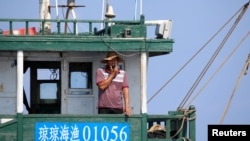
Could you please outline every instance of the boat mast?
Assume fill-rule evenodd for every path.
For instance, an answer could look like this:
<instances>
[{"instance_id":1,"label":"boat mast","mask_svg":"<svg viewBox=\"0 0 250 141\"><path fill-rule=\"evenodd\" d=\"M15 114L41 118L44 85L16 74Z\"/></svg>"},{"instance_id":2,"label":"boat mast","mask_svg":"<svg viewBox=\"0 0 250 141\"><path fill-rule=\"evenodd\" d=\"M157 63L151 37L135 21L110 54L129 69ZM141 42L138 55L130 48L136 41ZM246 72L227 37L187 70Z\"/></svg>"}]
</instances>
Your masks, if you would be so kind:
<instances>
[{"instance_id":1,"label":"boat mast","mask_svg":"<svg viewBox=\"0 0 250 141\"><path fill-rule=\"evenodd\" d=\"M105 0L102 0L102 8L101 19L104 20L104 12L105 4ZM102 22L100 29L103 29L104 25Z\"/></svg>"},{"instance_id":2,"label":"boat mast","mask_svg":"<svg viewBox=\"0 0 250 141\"><path fill-rule=\"evenodd\" d=\"M50 8L50 0L39 0L40 14L40 19L49 20L51 19ZM51 23L49 22L45 22L44 25L44 30L47 32L51 32ZM43 27L42 22L40 25L40 28L42 31Z\"/></svg>"},{"instance_id":3,"label":"boat mast","mask_svg":"<svg viewBox=\"0 0 250 141\"><path fill-rule=\"evenodd\" d=\"M138 0L135 0L135 7L134 16L134 20L138 19L135 17L137 17L138 5ZM142 0L140 0L140 15L142 15Z\"/></svg>"},{"instance_id":4,"label":"boat mast","mask_svg":"<svg viewBox=\"0 0 250 141\"><path fill-rule=\"evenodd\" d=\"M134 20L136 20L137 14L137 9L138 5L137 7L138 3L137 5L137 0L135 0L135 7L134 16Z\"/></svg>"}]
</instances>

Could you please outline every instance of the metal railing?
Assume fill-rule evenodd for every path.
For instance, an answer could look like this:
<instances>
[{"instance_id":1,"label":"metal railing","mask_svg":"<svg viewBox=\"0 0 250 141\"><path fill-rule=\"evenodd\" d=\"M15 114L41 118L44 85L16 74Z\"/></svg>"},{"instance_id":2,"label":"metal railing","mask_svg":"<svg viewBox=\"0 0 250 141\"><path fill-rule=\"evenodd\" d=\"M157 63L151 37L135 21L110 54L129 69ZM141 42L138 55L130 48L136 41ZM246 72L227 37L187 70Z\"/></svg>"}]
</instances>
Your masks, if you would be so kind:
<instances>
[{"instance_id":1,"label":"metal railing","mask_svg":"<svg viewBox=\"0 0 250 141\"><path fill-rule=\"evenodd\" d=\"M15 30L23 30L22 35L32 35L34 34L30 34L30 28L34 28L35 27L30 24L35 24L36 28L40 28L36 34L37 35L50 35L54 34L75 35L94 35L101 32L101 31L105 33L101 35L107 35L107 31L110 24L129 24L131 25L136 24L136 25L140 24L144 24L144 20L143 15L140 20L136 21L124 21L118 20L114 21L102 20L71 20L59 19L61 20L55 19L46 20L40 19L0 19L0 23L4 23L5 24L0 24L0 34L11 35L15 35ZM79 34L78 27L77 25L83 25L87 26L83 28L88 29L83 33L85 34ZM93 26L99 24L103 24L105 28L98 30L95 26L93 29ZM48 28L44 26L49 23L50 24L51 24L52 29L48 29ZM67 29L73 31L69 34L67 34ZM14 28L14 25L18 24L18 28ZM62 32L63 27L64 25L64 32ZM21 28L19 28L20 26L21 24ZM54 32L50 31L54 30ZM7 31L8 33L5 32Z\"/></svg>"}]
</instances>

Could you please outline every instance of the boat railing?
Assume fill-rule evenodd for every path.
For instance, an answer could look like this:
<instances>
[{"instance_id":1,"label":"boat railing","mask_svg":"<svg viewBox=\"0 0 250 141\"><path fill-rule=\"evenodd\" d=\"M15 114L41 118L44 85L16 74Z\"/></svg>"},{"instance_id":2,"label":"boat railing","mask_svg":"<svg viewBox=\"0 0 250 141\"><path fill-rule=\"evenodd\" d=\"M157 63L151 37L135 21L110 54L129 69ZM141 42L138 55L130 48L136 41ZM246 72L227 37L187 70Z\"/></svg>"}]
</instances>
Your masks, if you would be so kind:
<instances>
[{"instance_id":1,"label":"boat railing","mask_svg":"<svg viewBox=\"0 0 250 141\"><path fill-rule=\"evenodd\" d=\"M6 35L10 36L15 35L65 35L79 35L77 36L86 35L97 35L101 36L110 35L109 31L111 26L114 25L144 25L144 17L142 16L140 20L135 21L115 20L112 21L108 20L85 20L53 19L10 19L4 18L6 19L0 19L0 22L2 26L0 28L0 35ZM100 26L101 25L100 29L98 31L97 26ZM69 29L69 33L67 33L68 31Z\"/></svg>"},{"instance_id":2,"label":"boat railing","mask_svg":"<svg viewBox=\"0 0 250 141\"><path fill-rule=\"evenodd\" d=\"M165 139L171 139L175 140L179 139L188 140L190 139L195 140L195 117L196 119L195 109L192 105L189 109L185 110L169 111L168 115L148 115L147 121L148 137L150 139L160 138Z\"/></svg>"},{"instance_id":3,"label":"boat railing","mask_svg":"<svg viewBox=\"0 0 250 141\"><path fill-rule=\"evenodd\" d=\"M149 114L132 115L131 117L127 117L123 115L111 115L107 114L93 115L68 115L62 114L33 114L25 115L21 114L13 115L0 115L0 119L3 118L8 118L9 121L0 124L0 140L6 141L9 139L13 140L19 138L20 141L27 140L33 140L37 138L34 133L38 131L36 124L42 122L50 122L72 123L98 123L102 122L109 123L128 123L130 127L130 140L135 141L139 140L142 141L175 141L190 140L195 141L195 109L196 108L192 107L185 111L169 111L169 115L147 115ZM164 128L159 128L160 127L153 125L159 125ZM158 127L158 128L154 128L152 131L152 127Z\"/></svg>"},{"instance_id":4,"label":"boat railing","mask_svg":"<svg viewBox=\"0 0 250 141\"><path fill-rule=\"evenodd\" d=\"M171 30L172 26L172 20L161 20L145 21L143 14L139 20L106 20L108 19L102 20L86 20L52 19L0 19L0 37L3 36L31 36L50 36L57 37L55 36L74 37L81 36L88 37L96 37L100 36L101 37L124 38L146 38L147 32L149 26L155 26L155 39L170 39ZM96 28L100 26L100 29Z\"/></svg>"}]
</instances>

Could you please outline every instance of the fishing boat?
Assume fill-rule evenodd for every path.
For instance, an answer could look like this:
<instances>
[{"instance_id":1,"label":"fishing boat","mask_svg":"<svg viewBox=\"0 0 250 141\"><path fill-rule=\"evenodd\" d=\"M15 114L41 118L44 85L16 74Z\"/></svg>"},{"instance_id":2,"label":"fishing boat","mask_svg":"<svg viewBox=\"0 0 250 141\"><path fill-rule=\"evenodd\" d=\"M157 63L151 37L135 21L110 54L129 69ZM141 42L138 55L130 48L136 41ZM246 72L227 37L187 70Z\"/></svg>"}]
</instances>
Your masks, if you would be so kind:
<instances>
[{"instance_id":1,"label":"fishing boat","mask_svg":"<svg viewBox=\"0 0 250 141\"><path fill-rule=\"evenodd\" d=\"M85 5L77 5L74 0L68 0L67 5L50 5L49 0L40 0L40 19L0 19L0 22L6 25L6 28L1 30L0 39L0 108L0 141L62 141L66 140L77 141L105 141L109 140L118 141L154 141L158 140L167 141L171 141L196 140L195 129L195 107L191 105L188 109L181 109L170 111L165 115L152 115L147 113L146 83L147 77L147 65L150 57L170 54L173 50L174 39L170 39L172 20L162 20L146 21L144 15L141 15L139 20L115 20L115 14L111 5L106 1L106 9L105 18L100 20L72 19L68 19L68 13L73 11L75 7L85 7ZM101 114L97 114L98 89L95 82L95 70L104 65L99 61L110 51L115 51L124 58L125 62L119 64L119 67L127 71L130 85L132 115L129 117L123 114L111 115ZM67 8L66 19L51 18L50 8ZM155 26L155 38L147 38L147 26ZM81 31L77 28L79 24L84 24L88 31ZM22 23L23 27L14 27L18 23ZM102 25L100 29L96 26Z\"/></svg>"}]
</instances>

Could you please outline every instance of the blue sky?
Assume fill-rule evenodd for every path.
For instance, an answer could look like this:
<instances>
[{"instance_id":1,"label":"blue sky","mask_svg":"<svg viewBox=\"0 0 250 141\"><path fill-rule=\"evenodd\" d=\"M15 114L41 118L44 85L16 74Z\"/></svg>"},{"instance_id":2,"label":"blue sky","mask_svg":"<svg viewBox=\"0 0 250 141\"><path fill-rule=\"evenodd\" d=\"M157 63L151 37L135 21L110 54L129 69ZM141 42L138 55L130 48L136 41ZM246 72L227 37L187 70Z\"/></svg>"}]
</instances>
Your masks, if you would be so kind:
<instances>
[{"instance_id":1,"label":"blue sky","mask_svg":"<svg viewBox=\"0 0 250 141\"><path fill-rule=\"evenodd\" d=\"M146 20L158 20L173 19L173 24L171 37L175 40L173 52L168 55L150 58L148 66L148 98L155 94L192 56L240 9L249 0L239 0L235 1L221 0L197 0L181 1L159 0L143 0L143 6L142 10ZM197 110L197 140L202 141L207 140L207 124L218 124L236 84L243 67L250 52L250 38L248 36L222 68L193 102ZM177 109L182 100L188 92L215 51L219 46L234 23L238 14L232 20L206 47L192 62L188 65L148 103L148 114L167 114L168 111ZM250 116L249 112L250 108L250 73L243 76L236 91L229 109L222 124L250 124ZM240 42L250 29L250 13L249 8L223 47L213 63L191 96L194 96L231 52ZM9 0L7 1L1 1L0 18L39 18L39 0ZM78 8L75 10L77 19L101 19L101 12L102 0L76 0L76 4L87 6L84 8ZM116 20L134 20L134 0L109 0L112 6L116 15ZM154 37L154 29L150 29L148 33L149 37ZM64 4L67 0L58 0L59 4ZM59 13L60 18L64 17L60 8ZM55 17L55 9L52 9L52 17ZM139 19L139 9L136 18ZM56 2L52 0L52 5Z\"/></svg>"}]
</instances>

